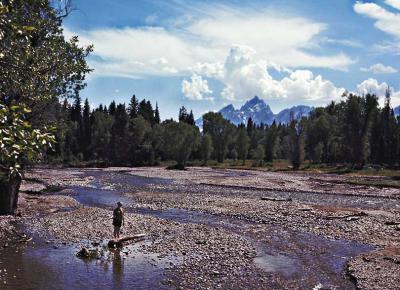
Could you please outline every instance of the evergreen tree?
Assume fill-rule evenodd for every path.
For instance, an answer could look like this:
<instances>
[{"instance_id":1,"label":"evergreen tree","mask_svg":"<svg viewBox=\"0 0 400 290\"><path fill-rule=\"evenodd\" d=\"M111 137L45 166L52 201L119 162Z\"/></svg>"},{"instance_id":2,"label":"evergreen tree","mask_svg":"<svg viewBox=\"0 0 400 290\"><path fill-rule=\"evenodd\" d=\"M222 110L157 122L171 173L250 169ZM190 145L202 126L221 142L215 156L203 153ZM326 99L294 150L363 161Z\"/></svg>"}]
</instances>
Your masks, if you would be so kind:
<instances>
[{"instance_id":1,"label":"evergreen tree","mask_svg":"<svg viewBox=\"0 0 400 290\"><path fill-rule=\"evenodd\" d=\"M191 110L188 116L187 121L188 124L194 126L195 124L194 115L192 110Z\"/></svg>"},{"instance_id":2,"label":"evergreen tree","mask_svg":"<svg viewBox=\"0 0 400 290\"><path fill-rule=\"evenodd\" d=\"M360 164L364 162L363 153L363 136L361 136L362 124L363 120L362 111L361 97L350 94L348 97L345 107L345 117L343 127L344 138L346 149L347 155L347 159L354 165L360 166Z\"/></svg>"},{"instance_id":3,"label":"evergreen tree","mask_svg":"<svg viewBox=\"0 0 400 290\"><path fill-rule=\"evenodd\" d=\"M386 92L385 99L385 104L381 114L382 126L381 131L382 129L382 136L383 142L381 150L383 151L383 155L384 159L382 160L384 164L392 165L396 163L397 159L398 139L397 130L397 121L394 115L393 109L392 109L390 104L391 100L390 92L389 87Z\"/></svg>"},{"instance_id":4,"label":"evergreen tree","mask_svg":"<svg viewBox=\"0 0 400 290\"><path fill-rule=\"evenodd\" d=\"M346 151L348 152L346 159L358 168L362 168L368 159L370 154L369 137L371 130L371 122L373 119L373 115L377 103L375 97L369 96L365 97L361 97L350 94L347 98L344 108L344 121L342 129L344 143L346 147Z\"/></svg>"},{"instance_id":5,"label":"evergreen tree","mask_svg":"<svg viewBox=\"0 0 400 290\"><path fill-rule=\"evenodd\" d=\"M179 113L178 118L179 122L186 122L188 117L187 111L185 107L183 106L179 109Z\"/></svg>"},{"instance_id":6,"label":"evergreen tree","mask_svg":"<svg viewBox=\"0 0 400 290\"><path fill-rule=\"evenodd\" d=\"M88 100L89 99L86 99L84 105L82 120L83 126L83 130L82 142L81 147L82 145L82 151L83 151L86 158L87 159L88 159L90 154L91 136L92 133L91 130L90 107Z\"/></svg>"},{"instance_id":7,"label":"evergreen tree","mask_svg":"<svg viewBox=\"0 0 400 290\"><path fill-rule=\"evenodd\" d=\"M178 116L179 122L184 122L190 125L194 126L195 124L194 116L192 110L188 113L186 108L183 105L179 110L179 114Z\"/></svg>"},{"instance_id":8,"label":"evergreen tree","mask_svg":"<svg viewBox=\"0 0 400 290\"><path fill-rule=\"evenodd\" d=\"M249 137L252 135L255 125L251 117L249 118L248 119L247 126L247 130Z\"/></svg>"},{"instance_id":9,"label":"evergreen tree","mask_svg":"<svg viewBox=\"0 0 400 290\"><path fill-rule=\"evenodd\" d=\"M98 162L107 164L109 159L109 147L111 144L111 134L113 123L114 122L113 117L109 115L103 110L97 109L92 115L92 119L93 119L91 128L92 134L92 144L91 149L95 158L98 158Z\"/></svg>"},{"instance_id":10,"label":"evergreen tree","mask_svg":"<svg viewBox=\"0 0 400 290\"><path fill-rule=\"evenodd\" d=\"M129 117L126 111L124 104L118 104L115 111L114 118L114 122L111 130L110 155L110 159L117 165L123 165L129 151L128 136L128 121Z\"/></svg>"},{"instance_id":11,"label":"evergreen tree","mask_svg":"<svg viewBox=\"0 0 400 290\"><path fill-rule=\"evenodd\" d=\"M152 125L156 124L155 123L154 112L150 101L146 101L144 98L139 104L138 111L138 115L140 115L148 122Z\"/></svg>"},{"instance_id":12,"label":"evergreen tree","mask_svg":"<svg viewBox=\"0 0 400 290\"><path fill-rule=\"evenodd\" d=\"M81 100L80 96L77 96L75 99L74 103L71 109L71 121L79 123L83 122L82 121L82 107Z\"/></svg>"},{"instance_id":13,"label":"evergreen tree","mask_svg":"<svg viewBox=\"0 0 400 290\"><path fill-rule=\"evenodd\" d=\"M154 120L155 124L159 124L161 120L160 119L160 115L158 105L158 103L156 103L156 106L154 114Z\"/></svg>"},{"instance_id":14,"label":"evergreen tree","mask_svg":"<svg viewBox=\"0 0 400 290\"><path fill-rule=\"evenodd\" d=\"M128 108L129 117L132 119L137 117L138 115L139 102L138 101L135 95L134 94L131 98Z\"/></svg>"},{"instance_id":15,"label":"evergreen tree","mask_svg":"<svg viewBox=\"0 0 400 290\"><path fill-rule=\"evenodd\" d=\"M77 96L71 109L71 113L72 131L73 131L71 136L70 137L70 141L72 153L76 156L77 156L82 153L82 149L81 146L83 143L83 136L84 134L83 129L82 112L81 97Z\"/></svg>"},{"instance_id":16,"label":"evergreen tree","mask_svg":"<svg viewBox=\"0 0 400 290\"><path fill-rule=\"evenodd\" d=\"M105 110L107 110L110 115L114 116L116 112L116 105L115 101L112 101L109 106L108 111L106 107L105 106Z\"/></svg>"}]
</instances>

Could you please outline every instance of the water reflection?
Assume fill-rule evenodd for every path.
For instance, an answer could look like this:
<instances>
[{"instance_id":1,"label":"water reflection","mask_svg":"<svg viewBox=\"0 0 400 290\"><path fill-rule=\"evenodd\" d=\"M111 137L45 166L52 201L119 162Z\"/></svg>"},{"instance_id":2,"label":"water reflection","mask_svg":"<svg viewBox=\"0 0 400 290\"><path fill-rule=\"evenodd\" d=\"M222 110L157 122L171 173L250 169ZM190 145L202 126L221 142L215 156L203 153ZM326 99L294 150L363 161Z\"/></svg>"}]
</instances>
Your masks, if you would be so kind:
<instances>
[{"instance_id":1,"label":"water reflection","mask_svg":"<svg viewBox=\"0 0 400 290\"><path fill-rule=\"evenodd\" d=\"M112 256L112 266L113 280L113 284L115 289L122 289L122 277L124 270L124 262L121 256L121 249L117 248L118 249L113 249L111 250Z\"/></svg>"},{"instance_id":2,"label":"water reflection","mask_svg":"<svg viewBox=\"0 0 400 290\"><path fill-rule=\"evenodd\" d=\"M111 251L99 249L101 253L97 259L90 260L80 259L75 256L78 250L76 247L54 247L42 242L34 246L29 245L25 248L16 249L11 247L0 251L0 269L7 269L6 284L2 284L4 280L0 277L0 290L51 289L74 289L79 290L94 289L98 290L107 289L165 289L166 287L161 283L164 278L163 274L167 261L159 260L155 263L156 255L139 252L140 243Z\"/></svg>"}]
</instances>

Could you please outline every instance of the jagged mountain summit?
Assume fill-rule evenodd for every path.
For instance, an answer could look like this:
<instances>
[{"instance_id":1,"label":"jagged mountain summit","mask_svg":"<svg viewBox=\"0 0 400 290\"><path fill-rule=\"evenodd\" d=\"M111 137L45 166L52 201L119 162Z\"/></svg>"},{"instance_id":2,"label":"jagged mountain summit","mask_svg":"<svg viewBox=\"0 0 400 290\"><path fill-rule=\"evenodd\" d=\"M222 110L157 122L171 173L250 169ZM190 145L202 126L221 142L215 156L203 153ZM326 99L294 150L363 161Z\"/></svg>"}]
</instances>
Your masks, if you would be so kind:
<instances>
[{"instance_id":1,"label":"jagged mountain summit","mask_svg":"<svg viewBox=\"0 0 400 290\"><path fill-rule=\"evenodd\" d=\"M313 109L312 107L302 105L296 106L289 108L283 110L277 114L274 114L270 108L265 102L265 101L256 96L246 102L240 109L235 109L232 104L226 106L219 111L225 119L229 120L232 124L238 125L242 123L247 124L248 119L251 118L257 124L262 124L260 123L271 125L274 121L277 123L286 123L290 122L291 116L298 120L304 116L308 116ZM201 117L196 121L196 125L201 128L202 128L203 121Z\"/></svg>"},{"instance_id":2,"label":"jagged mountain summit","mask_svg":"<svg viewBox=\"0 0 400 290\"><path fill-rule=\"evenodd\" d=\"M274 119L277 123L287 123L293 118L296 120L300 120L303 117L307 117L313 109L313 108L308 106L302 105L297 105L299 106L295 106L283 110L276 115ZM292 118L291 116L292 114L293 116Z\"/></svg>"},{"instance_id":3,"label":"jagged mountain summit","mask_svg":"<svg viewBox=\"0 0 400 290\"><path fill-rule=\"evenodd\" d=\"M245 103L240 109L236 110L233 105L229 105L223 108L219 111L224 117L233 123L237 125L241 123L246 124L249 117L251 117L255 123L259 124L262 123L273 123L274 114L271 110L269 106L262 100L256 96L250 100Z\"/></svg>"},{"instance_id":4,"label":"jagged mountain summit","mask_svg":"<svg viewBox=\"0 0 400 290\"><path fill-rule=\"evenodd\" d=\"M398 106L394 108L394 112L395 116L400 116L400 106Z\"/></svg>"}]
</instances>

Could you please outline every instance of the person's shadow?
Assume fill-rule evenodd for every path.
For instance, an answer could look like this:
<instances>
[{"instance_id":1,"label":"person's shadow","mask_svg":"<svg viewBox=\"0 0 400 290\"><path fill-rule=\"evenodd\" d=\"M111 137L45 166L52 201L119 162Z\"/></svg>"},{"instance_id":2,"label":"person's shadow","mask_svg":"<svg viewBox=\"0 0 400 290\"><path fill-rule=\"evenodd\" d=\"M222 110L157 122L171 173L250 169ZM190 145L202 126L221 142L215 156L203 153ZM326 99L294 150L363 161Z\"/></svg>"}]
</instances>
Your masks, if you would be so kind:
<instances>
[{"instance_id":1,"label":"person's shadow","mask_svg":"<svg viewBox=\"0 0 400 290\"><path fill-rule=\"evenodd\" d=\"M112 254L112 264L113 284L113 288L116 289L123 289L123 280L124 262L121 256L121 250L120 248L116 248L110 250Z\"/></svg>"}]
</instances>

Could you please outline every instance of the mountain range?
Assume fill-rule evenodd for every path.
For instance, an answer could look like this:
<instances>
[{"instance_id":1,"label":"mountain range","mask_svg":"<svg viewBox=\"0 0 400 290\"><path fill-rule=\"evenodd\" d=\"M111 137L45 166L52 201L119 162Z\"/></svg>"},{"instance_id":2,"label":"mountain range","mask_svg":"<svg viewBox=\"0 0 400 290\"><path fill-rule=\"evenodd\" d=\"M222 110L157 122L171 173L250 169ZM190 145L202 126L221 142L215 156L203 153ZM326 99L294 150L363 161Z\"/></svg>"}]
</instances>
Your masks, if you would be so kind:
<instances>
[{"instance_id":1,"label":"mountain range","mask_svg":"<svg viewBox=\"0 0 400 290\"><path fill-rule=\"evenodd\" d=\"M226 106L219 111L225 119L229 120L232 124L238 125L242 123L247 124L248 119L252 118L253 122L257 124L262 124L260 123L271 125L274 121L277 123L283 123L287 124L291 119L292 115L294 119L299 120L304 116L308 116L314 108L312 107L302 105L296 106L282 110L278 114L274 114L270 108L265 102L265 101L256 96L246 102L240 109L235 109L232 104ZM196 125L200 128L202 128L203 122L202 118L196 119Z\"/></svg>"}]
</instances>

